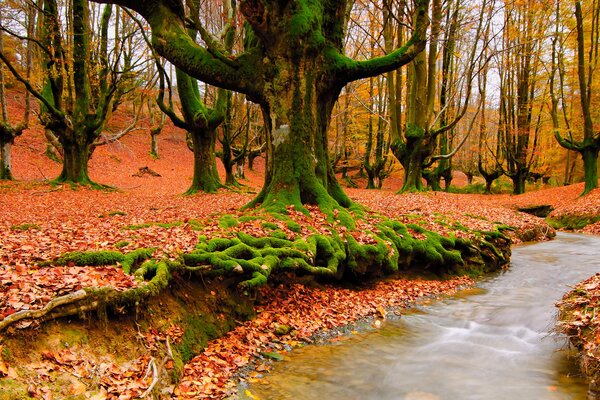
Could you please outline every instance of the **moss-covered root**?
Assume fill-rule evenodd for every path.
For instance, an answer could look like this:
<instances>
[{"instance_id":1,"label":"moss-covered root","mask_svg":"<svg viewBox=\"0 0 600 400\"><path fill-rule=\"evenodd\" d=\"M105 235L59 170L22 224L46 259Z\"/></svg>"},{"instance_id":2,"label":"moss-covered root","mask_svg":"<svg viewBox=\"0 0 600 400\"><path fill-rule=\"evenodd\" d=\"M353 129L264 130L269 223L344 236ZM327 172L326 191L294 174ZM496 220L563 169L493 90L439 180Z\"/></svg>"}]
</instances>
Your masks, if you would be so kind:
<instances>
[{"instance_id":1,"label":"moss-covered root","mask_svg":"<svg viewBox=\"0 0 600 400\"><path fill-rule=\"evenodd\" d=\"M244 233L240 232L237 238L229 239L216 238L209 241L204 241L199 244L196 251L183 255L183 261L189 271L200 271L208 275L238 275L243 279L239 285L244 289L253 288L265 284L269 276L277 269L294 271L299 270L309 274L334 277L339 275L341 262L345 260L345 253L342 241L336 236L313 235L306 239L301 238L294 241L273 237L266 237L256 238Z\"/></svg>"},{"instance_id":2,"label":"moss-covered root","mask_svg":"<svg viewBox=\"0 0 600 400\"><path fill-rule=\"evenodd\" d=\"M184 270L202 273L208 276L238 276L242 288L252 288L265 284L274 271L291 271L296 273L335 278L360 279L385 275L409 268L442 276L452 274L480 275L506 264L510 253L508 238L499 231L478 233L473 241L452 237L445 237L416 225L407 226L395 221L385 220L372 231L361 232L360 242L348 233L342 238L335 231L330 236L315 234L308 237L291 240L272 236L257 238L241 232L236 239L215 238L209 241L203 238L194 252L182 256ZM425 238L417 239L416 234Z\"/></svg>"},{"instance_id":3,"label":"moss-covered root","mask_svg":"<svg viewBox=\"0 0 600 400\"><path fill-rule=\"evenodd\" d=\"M70 252L63 255L50 264L61 266L64 265L87 266L104 266L120 264L123 268L124 272L128 274L134 271L136 267L140 265L144 261L152 257L155 249L151 248L141 248L132 251L126 254L116 251L104 250L100 251Z\"/></svg>"}]
</instances>

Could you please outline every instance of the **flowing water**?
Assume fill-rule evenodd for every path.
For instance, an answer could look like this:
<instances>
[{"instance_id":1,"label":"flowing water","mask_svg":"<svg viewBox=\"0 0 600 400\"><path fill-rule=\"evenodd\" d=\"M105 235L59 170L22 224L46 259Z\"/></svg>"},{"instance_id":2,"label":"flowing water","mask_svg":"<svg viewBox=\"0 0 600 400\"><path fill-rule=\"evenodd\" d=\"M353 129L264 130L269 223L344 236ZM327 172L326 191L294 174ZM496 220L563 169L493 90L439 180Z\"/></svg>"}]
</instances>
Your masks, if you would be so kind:
<instances>
[{"instance_id":1,"label":"flowing water","mask_svg":"<svg viewBox=\"0 0 600 400\"><path fill-rule=\"evenodd\" d=\"M261 399L325 399L487 400L586 399L587 386L580 376L574 360L566 353L566 340L552 333L556 317L555 304L572 285L600 271L600 237L560 233L554 241L514 247L510 271L482 282L479 286L432 305L422 307L396 321L386 321L380 330L355 335L338 343L322 346L309 346L295 350L284 357L265 378L266 383L257 383L248 388L251 394Z\"/></svg>"}]
</instances>

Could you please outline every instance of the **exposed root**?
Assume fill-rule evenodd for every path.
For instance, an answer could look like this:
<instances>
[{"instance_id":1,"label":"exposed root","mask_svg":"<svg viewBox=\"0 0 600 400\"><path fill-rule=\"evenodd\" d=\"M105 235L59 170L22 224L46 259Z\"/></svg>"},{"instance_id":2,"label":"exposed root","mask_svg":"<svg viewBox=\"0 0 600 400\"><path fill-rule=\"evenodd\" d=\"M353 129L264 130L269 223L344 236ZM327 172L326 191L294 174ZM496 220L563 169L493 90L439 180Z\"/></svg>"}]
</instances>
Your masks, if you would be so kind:
<instances>
[{"instance_id":1,"label":"exposed root","mask_svg":"<svg viewBox=\"0 0 600 400\"><path fill-rule=\"evenodd\" d=\"M47 303L44 308L36 310L25 310L17 312L6 317L0 321L0 330L3 330L10 325L25 319L40 319L46 316L57 307L74 304L88 298L88 293L84 290L80 290L54 299Z\"/></svg>"}]
</instances>

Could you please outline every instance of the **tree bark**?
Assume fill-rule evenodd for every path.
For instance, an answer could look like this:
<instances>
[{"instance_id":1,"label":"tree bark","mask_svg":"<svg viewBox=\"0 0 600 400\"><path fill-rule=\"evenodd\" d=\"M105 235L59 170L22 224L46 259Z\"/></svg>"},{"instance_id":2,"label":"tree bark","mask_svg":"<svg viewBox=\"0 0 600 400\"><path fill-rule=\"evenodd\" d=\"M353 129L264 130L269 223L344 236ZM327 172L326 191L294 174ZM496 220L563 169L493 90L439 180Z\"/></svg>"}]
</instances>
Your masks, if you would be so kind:
<instances>
[{"instance_id":1,"label":"tree bark","mask_svg":"<svg viewBox=\"0 0 600 400\"><path fill-rule=\"evenodd\" d=\"M581 152L583 160L584 166L585 186L583 194L586 194L598 187L598 159L600 148L600 146L585 146Z\"/></svg>"},{"instance_id":2,"label":"tree bark","mask_svg":"<svg viewBox=\"0 0 600 400\"><path fill-rule=\"evenodd\" d=\"M207 130L196 132L190 132L192 138L194 158L194 170L192 183L186 194L191 194L200 191L211 193L216 192L222 185L217 170L215 154L216 129L207 129Z\"/></svg>"},{"instance_id":3,"label":"tree bark","mask_svg":"<svg viewBox=\"0 0 600 400\"><path fill-rule=\"evenodd\" d=\"M88 174L88 164L91 153L91 143L84 139L88 136L80 127L79 130L75 130L69 134L60 134L59 138L63 151L63 165L61 173L54 181L62 183L73 183L85 185L89 184L94 185Z\"/></svg>"},{"instance_id":4,"label":"tree bark","mask_svg":"<svg viewBox=\"0 0 600 400\"><path fill-rule=\"evenodd\" d=\"M13 178L11 169L11 147L12 145L10 141L4 141L0 134L0 180L12 180Z\"/></svg>"}]
</instances>

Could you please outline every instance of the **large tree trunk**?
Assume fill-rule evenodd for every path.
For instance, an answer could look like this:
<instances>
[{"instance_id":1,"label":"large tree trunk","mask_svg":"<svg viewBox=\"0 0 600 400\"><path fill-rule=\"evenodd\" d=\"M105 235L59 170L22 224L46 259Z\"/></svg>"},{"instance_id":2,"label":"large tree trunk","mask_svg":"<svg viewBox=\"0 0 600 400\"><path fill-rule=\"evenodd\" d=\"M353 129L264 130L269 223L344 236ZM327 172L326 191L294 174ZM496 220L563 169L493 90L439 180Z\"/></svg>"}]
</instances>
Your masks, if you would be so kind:
<instances>
[{"instance_id":1,"label":"large tree trunk","mask_svg":"<svg viewBox=\"0 0 600 400\"><path fill-rule=\"evenodd\" d=\"M56 178L55 182L66 183L80 184L84 185L93 184L88 173L88 164L91 154L91 145L84 139L88 136L84 133L76 130L70 134L61 133L59 136L63 151L63 166L61 174Z\"/></svg>"},{"instance_id":2,"label":"large tree trunk","mask_svg":"<svg viewBox=\"0 0 600 400\"><path fill-rule=\"evenodd\" d=\"M528 174L528 173L527 169L523 170L520 170L510 177L513 182L513 194L517 195L525 193L525 186Z\"/></svg>"},{"instance_id":3,"label":"large tree trunk","mask_svg":"<svg viewBox=\"0 0 600 400\"><path fill-rule=\"evenodd\" d=\"M406 148L410 149L408 154L404 157L400 158L405 171L404 174L404 180L401 192L421 191L424 190L423 180L423 166L425 159L426 151L422 140L412 140L407 143ZM412 129L421 130L417 127L413 126Z\"/></svg>"},{"instance_id":4,"label":"large tree trunk","mask_svg":"<svg viewBox=\"0 0 600 400\"><path fill-rule=\"evenodd\" d=\"M272 91L268 97L268 118L266 122L270 124L270 133L267 138L269 142L269 164L272 172L265 182L265 186L253 203L262 203L265 207L285 210L285 205L293 205L299 209L303 209L303 204L315 204L327 209L333 209L339 205L346 206L351 203L339 186L329 162L326 133L332 109L341 88L332 88L322 84L329 78L323 70L323 63L305 56L299 59L292 57L280 61L281 73L273 80Z\"/></svg>"}]
</instances>

